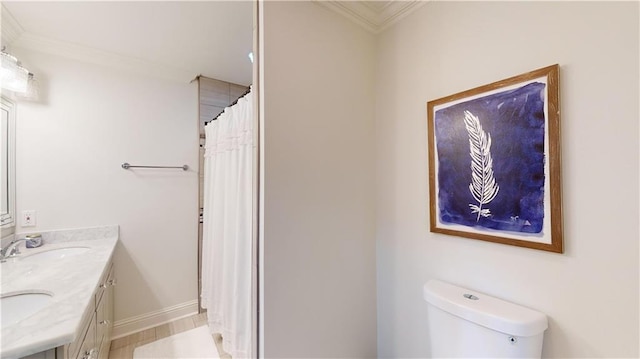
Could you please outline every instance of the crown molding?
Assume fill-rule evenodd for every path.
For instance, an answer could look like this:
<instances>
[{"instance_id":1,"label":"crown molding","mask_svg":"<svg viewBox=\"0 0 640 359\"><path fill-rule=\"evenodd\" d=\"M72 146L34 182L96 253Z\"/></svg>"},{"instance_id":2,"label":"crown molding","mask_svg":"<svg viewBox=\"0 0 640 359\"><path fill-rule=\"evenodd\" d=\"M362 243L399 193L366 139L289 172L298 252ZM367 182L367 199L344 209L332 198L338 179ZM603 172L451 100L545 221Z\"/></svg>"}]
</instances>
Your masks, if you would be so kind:
<instances>
[{"instance_id":1,"label":"crown molding","mask_svg":"<svg viewBox=\"0 0 640 359\"><path fill-rule=\"evenodd\" d=\"M392 1L387 3L379 17L380 23L378 33L383 31L414 11L421 7L428 2L424 0L414 0L412 1Z\"/></svg>"},{"instance_id":2,"label":"crown molding","mask_svg":"<svg viewBox=\"0 0 640 359\"><path fill-rule=\"evenodd\" d=\"M117 54L85 46L52 39L28 33L23 33L13 44L14 47L18 47L33 51L51 54L82 62L100 65L128 72L154 77L162 78L168 80L189 83L197 74L184 70L144 60Z\"/></svg>"},{"instance_id":3,"label":"crown molding","mask_svg":"<svg viewBox=\"0 0 640 359\"><path fill-rule=\"evenodd\" d=\"M315 3L320 5L345 17L369 31L375 34L380 33L426 3L428 1L422 0L394 1L346 1L324 0L314 0Z\"/></svg>"},{"instance_id":4,"label":"crown molding","mask_svg":"<svg viewBox=\"0 0 640 359\"><path fill-rule=\"evenodd\" d=\"M1 42L2 46L11 46L13 42L17 39L24 33L24 29L22 27L9 11L6 8L3 3L0 10L1 14L0 19L1 17L0 24Z\"/></svg>"},{"instance_id":5,"label":"crown molding","mask_svg":"<svg viewBox=\"0 0 640 359\"><path fill-rule=\"evenodd\" d=\"M328 9L345 17L369 31L373 33L377 33L379 27L377 19L377 13L370 7L361 2L326 1L320 0L313 0L318 4Z\"/></svg>"}]
</instances>

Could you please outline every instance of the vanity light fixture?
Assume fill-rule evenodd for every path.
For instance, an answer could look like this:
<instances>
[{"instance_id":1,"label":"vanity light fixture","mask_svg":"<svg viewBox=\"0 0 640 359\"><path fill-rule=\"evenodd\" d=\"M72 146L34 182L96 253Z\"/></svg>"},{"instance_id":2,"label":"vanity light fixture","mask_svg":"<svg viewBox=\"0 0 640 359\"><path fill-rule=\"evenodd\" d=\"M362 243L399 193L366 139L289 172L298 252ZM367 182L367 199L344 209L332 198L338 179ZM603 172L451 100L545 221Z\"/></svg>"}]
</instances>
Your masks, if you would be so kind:
<instances>
[{"instance_id":1,"label":"vanity light fixture","mask_svg":"<svg viewBox=\"0 0 640 359\"><path fill-rule=\"evenodd\" d=\"M26 99L33 99L33 95L38 93L37 83L34 78L32 73L21 65L17 58L5 51L5 47L3 47L1 52L0 75L1 88L15 92L19 96L23 97Z\"/></svg>"},{"instance_id":2,"label":"vanity light fixture","mask_svg":"<svg viewBox=\"0 0 640 359\"><path fill-rule=\"evenodd\" d=\"M15 76L16 71L18 64L17 58L10 54L6 52L3 46L1 54L1 69L0 73L2 81L12 80Z\"/></svg>"}]
</instances>

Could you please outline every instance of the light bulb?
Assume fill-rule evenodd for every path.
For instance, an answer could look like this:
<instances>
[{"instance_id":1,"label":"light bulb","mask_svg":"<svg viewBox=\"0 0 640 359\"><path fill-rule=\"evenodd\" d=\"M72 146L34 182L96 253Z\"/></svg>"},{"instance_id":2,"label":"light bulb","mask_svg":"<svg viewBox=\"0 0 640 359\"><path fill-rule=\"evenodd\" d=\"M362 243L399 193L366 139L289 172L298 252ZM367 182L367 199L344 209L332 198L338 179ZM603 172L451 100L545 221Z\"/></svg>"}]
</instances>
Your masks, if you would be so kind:
<instances>
[{"instance_id":1,"label":"light bulb","mask_svg":"<svg viewBox=\"0 0 640 359\"><path fill-rule=\"evenodd\" d=\"M29 75L29 71L21 66L17 66L15 72L15 76L11 79L3 83L2 87L15 92L20 93L24 93L27 91L27 87Z\"/></svg>"},{"instance_id":2,"label":"light bulb","mask_svg":"<svg viewBox=\"0 0 640 359\"><path fill-rule=\"evenodd\" d=\"M17 58L5 52L1 53L0 79L3 83L6 81L10 81L14 79L16 75L16 71L18 66L17 62Z\"/></svg>"}]
</instances>

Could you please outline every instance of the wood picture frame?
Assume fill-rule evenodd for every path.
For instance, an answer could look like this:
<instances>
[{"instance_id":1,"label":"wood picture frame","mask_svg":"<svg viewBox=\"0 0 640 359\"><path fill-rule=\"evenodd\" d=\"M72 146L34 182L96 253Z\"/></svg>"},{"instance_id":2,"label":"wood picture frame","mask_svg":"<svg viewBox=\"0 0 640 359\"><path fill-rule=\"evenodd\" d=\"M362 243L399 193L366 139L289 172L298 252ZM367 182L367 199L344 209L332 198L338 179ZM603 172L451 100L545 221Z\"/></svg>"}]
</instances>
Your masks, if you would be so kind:
<instances>
[{"instance_id":1,"label":"wood picture frame","mask_svg":"<svg viewBox=\"0 0 640 359\"><path fill-rule=\"evenodd\" d=\"M427 102L429 181L430 232L562 253L563 247L560 138L559 66L557 64Z\"/></svg>"}]
</instances>

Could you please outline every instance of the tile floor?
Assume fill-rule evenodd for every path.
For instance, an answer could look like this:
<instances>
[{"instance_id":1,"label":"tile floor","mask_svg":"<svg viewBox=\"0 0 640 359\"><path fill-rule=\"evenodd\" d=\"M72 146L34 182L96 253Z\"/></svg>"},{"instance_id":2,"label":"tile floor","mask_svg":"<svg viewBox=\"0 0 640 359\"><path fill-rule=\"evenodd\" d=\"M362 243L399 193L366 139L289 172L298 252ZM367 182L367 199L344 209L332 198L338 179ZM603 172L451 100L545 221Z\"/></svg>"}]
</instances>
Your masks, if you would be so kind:
<instances>
[{"instance_id":1,"label":"tile floor","mask_svg":"<svg viewBox=\"0 0 640 359\"><path fill-rule=\"evenodd\" d=\"M133 359L133 352L136 347L144 345L160 339L204 325L207 323L206 313L199 314L136 333L112 341L109 355L109 359ZM224 359L231 359L231 356L222 350L222 337L216 334L213 338L221 358Z\"/></svg>"}]
</instances>

